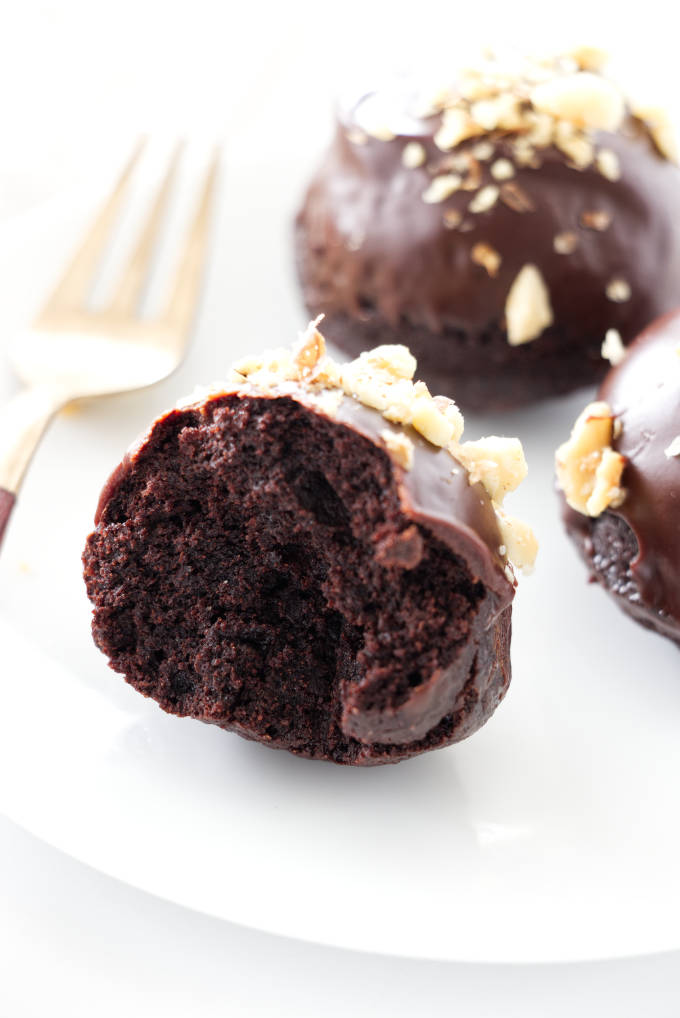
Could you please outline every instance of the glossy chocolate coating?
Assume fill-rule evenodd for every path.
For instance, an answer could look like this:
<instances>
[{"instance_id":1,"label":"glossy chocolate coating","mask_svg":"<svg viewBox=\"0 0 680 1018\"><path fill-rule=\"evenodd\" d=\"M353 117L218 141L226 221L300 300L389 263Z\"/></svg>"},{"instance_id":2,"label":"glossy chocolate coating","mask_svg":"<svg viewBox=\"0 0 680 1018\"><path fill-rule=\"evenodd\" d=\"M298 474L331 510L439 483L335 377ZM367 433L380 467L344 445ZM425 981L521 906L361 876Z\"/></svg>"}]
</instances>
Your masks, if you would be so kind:
<instances>
[{"instance_id":1,"label":"glossy chocolate coating","mask_svg":"<svg viewBox=\"0 0 680 1018\"><path fill-rule=\"evenodd\" d=\"M490 405L503 406L502 390L491 381L494 375L526 373L526 393L510 391L507 406L600 379L607 369L599 350L607 329L616 328L627 344L654 318L680 304L680 235L673 224L680 218L680 170L657 151L643 122L628 116L619 132L593 132L595 149L608 149L618 157L622 177L612 182L593 165L581 170L570 166L562 152L553 147L536 149L537 168L517 165L510 136L490 135L495 155L479 163L479 185L518 186L533 208L520 213L499 199L489 211L473 214L466 211L474 192L459 190L442 202L427 205L421 197L435 173L445 172L447 157L432 140L441 124L440 115L403 124L403 132L388 142L369 137L361 144L352 140L358 127L353 108L340 114L334 141L310 185L297 221L298 264L305 302L311 313L326 312L325 334L353 354L365 342L385 342L385 332L375 333L377 320L395 330L395 340L410 344L426 381L466 405L484 406L484 392L469 401L456 385L456 374L465 375L466 358L474 373L489 375ZM539 268L549 292L555 322L536 339L516 347L506 345L504 312L507 295L519 271L530 262ZM503 259L494 278L470 257L474 245L489 244ZM418 168L404 167L401 158L406 142L415 140L424 146L428 160ZM507 184L494 180L490 167L499 157L512 161L516 174ZM618 303L606 297L607 284L621 278L630 286L630 299ZM555 252L555 236L575 232L579 244L570 255ZM600 231L582 225L583 213L606 212L611 225ZM463 228L447 228L443 214L452 209L461 213ZM332 326L336 316L355 324L356 337ZM461 143L451 155L473 150L480 138Z\"/></svg>"},{"instance_id":2,"label":"glossy chocolate coating","mask_svg":"<svg viewBox=\"0 0 680 1018\"><path fill-rule=\"evenodd\" d=\"M622 364L609 373L597 396L609 404L621 426L621 432L611 445L626 458L622 481L626 496L621 506L603 514L616 516L630 528L637 544L636 554L627 565L633 584L625 593L626 607L640 621L675 639L680 639L680 456L665 456L665 451L680 432L680 312L674 312L658 321L639 336ZM592 556L593 533L599 522L565 506L566 527L579 541L586 554Z\"/></svg>"}]
</instances>

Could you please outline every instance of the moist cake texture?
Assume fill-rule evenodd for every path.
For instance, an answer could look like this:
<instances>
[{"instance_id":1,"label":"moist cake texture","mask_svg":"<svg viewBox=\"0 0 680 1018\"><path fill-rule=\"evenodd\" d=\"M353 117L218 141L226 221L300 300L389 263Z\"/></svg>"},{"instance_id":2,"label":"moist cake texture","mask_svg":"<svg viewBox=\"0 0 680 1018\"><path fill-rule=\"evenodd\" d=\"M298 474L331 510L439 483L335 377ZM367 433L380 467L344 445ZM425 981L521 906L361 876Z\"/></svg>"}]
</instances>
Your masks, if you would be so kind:
<instances>
[{"instance_id":1,"label":"moist cake texture","mask_svg":"<svg viewBox=\"0 0 680 1018\"><path fill-rule=\"evenodd\" d=\"M390 763L462 739L480 727L501 701L510 680L511 603L516 583L508 555L528 568L536 548L529 528L505 514L499 503L527 471L518 441L494 438L463 443L461 414L451 401L433 399L423 384L411 382L415 362L402 347L383 348L341 367L326 357L323 338L313 324L294 349L240 361L227 384L206 391L158 419L117 468L104 489L84 555L85 577L93 607L94 640L127 681L170 713L193 717L298 755L348 764Z\"/></svg>"}]
</instances>

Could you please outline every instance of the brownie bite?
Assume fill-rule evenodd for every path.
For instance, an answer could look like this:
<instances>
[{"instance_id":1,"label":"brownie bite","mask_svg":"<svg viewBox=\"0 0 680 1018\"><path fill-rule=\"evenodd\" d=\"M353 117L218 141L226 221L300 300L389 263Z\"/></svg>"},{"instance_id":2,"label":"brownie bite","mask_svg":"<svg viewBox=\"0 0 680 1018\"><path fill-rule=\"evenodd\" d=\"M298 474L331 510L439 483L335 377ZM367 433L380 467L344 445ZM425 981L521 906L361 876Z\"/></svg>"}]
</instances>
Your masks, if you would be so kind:
<instances>
[{"instance_id":1,"label":"brownie bite","mask_svg":"<svg viewBox=\"0 0 680 1018\"><path fill-rule=\"evenodd\" d=\"M575 424L570 439L561 446L556 456L558 482L563 494L563 513L566 529L589 568L591 576L613 595L620 606L640 623L680 643L680 312L674 312L650 326L631 346L619 365L610 371L599 391L597 401L587 406Z\"/></svg>"},{"instance_id":2,"label":"brownie bite","mask_svg":"<svg viewBox=\"0 0 680 1018\"><path fill-rule=\"evenodd\" d=\"M417 357L421 376L434 390L453 395L464 409L506 409L601 381L608 366L600 352L606 333L614 329L626 346L651 320L680 304L680 176L668 122L659 111L636 109L601 71L602 54L585 49L545 61L488 59L461 73L457 84L437 89L416 86L411 78L398 80L341 105L334 141L309 186L295 224L296 258L304 302L311 315L324 312L326 337L352 356L379 343L404 343Z\"/></svg>"},{"instance_id":3,"label":"brownie bite","mask_svg":"<svg viewBox=\"0 0 680 1018\"><path fill-rule=\"evenodd\" d=\"M522 480L527 468L519 441L494 437L462 442L463 419L455 404L412 381L416 362L402 346L382 347L340 366L326 355L323 338L313 323L294 348L240 361L226 382L162 416L125 457L104 488L84 556L86 586L94 607L93 634L97 644L127 681L170 713L193 717L300 756L363 765L394 762L465 738L490 718L510 682L511 605L516 585L512 566L531 567L536 544L529 528L502 510L503 496Z\"/></svg>"}]
</instances>

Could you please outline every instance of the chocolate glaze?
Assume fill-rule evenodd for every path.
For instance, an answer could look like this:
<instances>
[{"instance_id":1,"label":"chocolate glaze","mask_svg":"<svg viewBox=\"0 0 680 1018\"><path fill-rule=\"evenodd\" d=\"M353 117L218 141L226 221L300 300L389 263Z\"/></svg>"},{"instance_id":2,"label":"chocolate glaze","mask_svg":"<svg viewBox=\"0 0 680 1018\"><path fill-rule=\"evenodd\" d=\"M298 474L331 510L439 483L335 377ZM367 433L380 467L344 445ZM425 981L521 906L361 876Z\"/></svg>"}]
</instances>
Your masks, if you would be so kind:
<instances>
[{"instance_id":1,"label":"chocolate glaze","mask_svg":"<svg viewBox=\"0 0 680 1018\"><path fill-rule=\"evenodd\" d=\"M614 448L627 458L621 482L627 494L620 507L605 511L624 522L632 531L637 546L629 566L634 589L625 591L626 607L637 619L676 639L680 639L680 457L667 457L664 451L680 431L680 313L676 311L656 322L637 338L623 363L608 374L597 396L610 405L621 425L621 434L611 443ZM586 553L592 555L594 531L599 522L570 509L565 502L564 515L567 528L579 541Z\"/></svg>"},{"instance_id":2,"label":"chocolate glaze","mask_svg":"<svg viewBox=\"0 0 680 1018\"><path fill-rule=\"evenodd\" d=\"M563 153L552 147L537 150L539 168L517 166L509 138L490 135L496 155L480 164L481 186L495 182L489 169L496 158L509 158L517 170L513 181L530 199L534 211L517 212L499 200L487 213L466 214L472 192L459 190L441 203L427 205L421 197L437 167L445 166L447 157L432 140L441 123L440 115L408 124L393 141L370 138L360 145L349 139L356 125L356 106L339 114L335 139L309 187L297 220L298 264L305 302L311 313L327 313L326 334L353 353L360 341L343 340L342 331L328 327L336 315L351 319L360 331L381 319L395 329L417 326L449 341L450 351L467 336L482 346L504 325L504 308L510 286L524 264L535 263L547 282L555 323L533 342L489 356L488 372L522 369L529 358L554 357L565 344L583 346L583 359L592 361L568 387L601 377L606 367L598 351L607 329L617 328L626 344L654 318L680 304L680 235L673 226L680 214L680 171L657 151L644 124L630 115L617 133L594 132L595 147L611 149L619 158L622 179L612 182L592 166L580 171L568 165ZM440 364L428 364L426 333L420 346L416 337L408 337L428 382L439 373L445 390L450 384L441 343L436 344ZM502 262L495 279L470 258L473 246L483 241L501 254ZM401 155L407 140L420 141L427 153L427 163L415 169L402 166ZM621 277L632 287L630 300L616 304L604 295L609 280ZM590 210L609 213L612 224L603 232L583 227L579 217ZM559 255L553 247L556 234L573 230L580 240L574 253ZM458 209L465 219L465 231L445 227L442 213ZM458 145L455 154L473 149L479 138ZM548 384L551 391L561 390L558 376Z\"/></svg>"},{"instance_id":3,"label":"chocolate glaze","mask_svg":"<svg viewBox=\"0 0 680 1018\"><path fill-rule=\"evenodd\" d=\"M511 603L515 586L507 579L505 559L498 553L502 540L488 494L479 482L470 486L467 471L442 449L433 446L410 427L402 429L388 423L380 413L346 396L333 416L323 413L303 387L279 396L246 385L227 392L212 394L206 401L163 415L133 446L103 488L94 522L99 527L107 525L107 509L134 473L138 458L146 458L157 440L169 429L180 431L185 417L187 426L195 426L198 417L210 419L215 409L239 397L261 400L295 400L340 427L348 428L378 446L390 460L403 511L414 523L387 546L376 548L376 556L389 567L391 557L398 568L415 568L423 554L419 526L427 529L466 563L472 584L483 583L484 594L472 621L466 642L449 667L440 669L406 695L396 707L372 707L376 695L370 684L343 680L341 727L344 735L365 745L354 762L366 764L398 759L446 741L465 737L486 719L503 696L510 679L508 660ZM386 429L405 432L414 444L413 467L406 471L392 459L379 434ZM471 687L464 711L451 717L451 707L464 696L467 681ZM229 723L247 738L254 735Z\"/></svg>"}]
</instances>

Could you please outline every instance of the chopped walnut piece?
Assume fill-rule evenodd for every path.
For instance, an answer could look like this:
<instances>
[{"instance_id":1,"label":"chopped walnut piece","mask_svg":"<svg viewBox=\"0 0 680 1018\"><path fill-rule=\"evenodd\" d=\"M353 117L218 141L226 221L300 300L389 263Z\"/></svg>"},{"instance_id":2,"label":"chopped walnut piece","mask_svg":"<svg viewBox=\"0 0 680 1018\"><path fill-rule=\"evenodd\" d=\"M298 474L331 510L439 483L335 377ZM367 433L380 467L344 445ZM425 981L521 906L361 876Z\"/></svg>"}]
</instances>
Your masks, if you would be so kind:
<instances>
[{"instance_id":1,"label":"chopped walnut piece","mask_svg":"<svg viewBox=\"0 0 680 1018\"><path fill-rule=\"evenodd\" d=\"M467 441L451 448L451 452L469 472L470 484L480 482L495 503L501 504L505 496L516 489L527 474L527 466L521 442L515 438L509 438L491 435L475 441Z\"/></svg>"},{"instance_id":2,"label":"chopped walnut piece","mask_svg":"<svg viewBox=\"0 0 680 1018\"><path fill-rule=\"evenodd\" d=\"M532 110L526 114L526 121L529 129L525 137L526 141L533 146L541 147L541 148L549 146L552 142L555 130L555 121L553 117L548 114L536 112Z\"/></svg>"},{"instance_id":3,"label":"chopped walnut piece","mask_svg":"<svg viewBox=\"0 0 680 1018\"><path fill-rule=\"evenodd\" d=\"M462 189L468 191L477 191L481 185L482 179L482 168L480 163L475 158L468 161L467 173L462 185Z\"/></svg>"},{"instance_id":4,"label":"chopped walnut piece","mask_svg":"<svg viewBox=\"0 0 680 1018\"><path fill-rule=\"evenodd\" d=\"M474 263L483 267L491 278L496 276L500 267L502 259L499 253L487 243L480 242L474 245L471 251L471 258Z\"/></svg>"},{"instance_id":5,"label":"chopped walnut piece","mask_svg":"<svg viewBox=\"0 0 680 1018\"><path fill-rule=\"evenodd\" d=\"M593 162L595 151L593 144L584 134L568 130L558 131L562 124L558 124L555 142L556 146L566 155L574 166L579 169L585 169Z\"/></svg>"},{"instance_id":6,"label":"chopped walnut piece","mask_svg":"<svg viewBox=\"0 0 680 1018\"><path fill-rule=\"evenodd\" d=\"M500 198L503 203L515 212L524 213L534 211L535 207L533 202L519 184L514 181L510 181L501 185L500 192Z\"/></svg>"},{"instance_id":7,"label":"chopped walnut piece","mask_svg":"<svg viewBox=\"0 0 680 1018\"><path fill-rule=\"evenodd\" d=\"M438 408L427 391L416 394L411 405L411 425L430 442L435 446L445 447L453 440L454 426L444 413Z\"/></svg>"},{"instance_id":8,"label":"chopped walnut piece","mask_svg":"<svg viewBox=\"0 0 680 1018\"><path fill-rule=\"evenodd\" d=\"M511 179L515 174L515 169L511 161L505 158L500 158L491 165L490 171L493 178L498 181L505 181Z\"/></svg>"},{"instance_id":9,"label":"chopped walnut piece","mask_svg":"<svg viewBox=\"0 0 680 1018\"><path fill-rule=\"evenodd\" d=\"M470 70L462 79L459 84L459 91L461 96L465 99L472 101L479 99L488 98L497 94L499 89L498 84L490 79L480 76L478 72L474 70Z\"/></svg>"},{"instance_id":10,"label":"chopped walnut piece","mask_svg":"<svg viewBox=\"0 0 680 1018\"><path fill-rule=\"evenodd\" d=\"M537 155L535 147L525 138L520 138L513 146L514 157L516 162L521 166L528 166L532 168L539 168L541 164L540 158Z\"/></svg>"},{"instance_id":11,"label":"chopped walnut piece","mask_svg":"<svg viewBox=\"0 0 680 1018\"><path fill-rule=\"evenodd\" d=\"M607 298L613 302L618 303L626 303L631 297L631 288L627 281L619 277L610 280L607 285L605 291Z\"/></svg>"},{"instance_id":12,"label":"chopped walnut piece","mask_svg":"<svg viewBox=\"0 0 680 1018\"><path fill-rule=\"evenodd\" d=\"M306 331L301 336L298 342L293 348L293 363L303 375L311 372L325 352L325 340L316 327L319 319L309 324Z\"/></svg>"},{"instance_id":13,"label":"chopped walnut piece","mask_svg":"<svg viewBox=\"0 0 680 1018\"><path fill-rule=\"evenodd\" d=\"M507 514L499 507L495 507L497 522L507 557L517 568L527 575L533 571L538 550L538 543L532 529L524 522Z\"/></svg>"},{"instance_id":14,"label":"chopped walnut piece","mask_svg":"<svg viewBox=\"0 0 680 1018\"><path fill-rule=\"evenodd\" d=\"M579 67L583 70L587 70L598 71L602 70L608 61L608 56L606 52L596 47L581 45L570 51L568 55L573 58Z\"/></svg>"},{"instance_id":15,"label":"chopped walnut piece","mask_svg":"<svg viewBox=\"0 0 680 1018\"><path fill-rule=\"evenodd\" d=\"M446 396L436 395L433 400L438 409L453 427L452 442L457 442L462 435L464 428L464 419L462 414L455 402Z\"/></svg>"},{"instance_id":16,"label":"chopped walnut piece","mask_svg":"<svg viewBox=\"0 0 680 1018\"><path fill-rule=\"evenodd\" d=\"M614 151L607 149L600 149L597 153L595 159L595 164L597 169L603 176L611 181L615 182L619 180L621 176L621 171L619 159Z\"/></svg>"},{"instance_id":17,"label":"chopped walnut piece","mask_svg":"<svg viewBox=\"0 0 680 1018\"><path fill-rule=\"evenodd\" d=\"M449 208L444 211L443 216L443 220L445 227L452 229L457 228L461 224L463 217L461 212L457 209L453 208Z\"/></svg>"},{"instance_id":18,"label":"chopped walnut piece","mask_svg":"<svg viewBox=\"0 0 680 1018\"><path fill-rule=\"evenodd\" d=\"M615 507L623 501L624 493L620 485L625 460L623 456L611 448L614 432L614 420L612 410L606 402L601 401L588 404L575 423L569 440L561 445L556 452L556 469L558 481L570 506L585 515L598 516L609 506Z\"/></svg>"},{"instance_id":19,"label":"chopped walnut piece","mask_svg":"<svg viewBox=\"0 0 680 1018\"><path fill-rule=\"evenodd\" d=\"M460 188L463 180L459 174L452 173L435 177L431 182L426 190L422 194L422 200L428 204L435 204L443 201Z\"/></svg>"},{"instance_id":20,"label":"chopped walnut piece","mask_svg":"<svg viewBox=\"0 0 680 1018\"><path fill-rule=\"evenodd\" d=\"M233 363L232 369L242 376L246 377L260 370L263 366L263 357L255 355L247 355Z\"/></svg>"},{"instance_id":21,"label":"chopped walnut piece","mask_svg":"<svg viewBox=\"0 0 680 1018\"><path fill-rule=\"evenodd\" d=\"M474 122L466 110L455 108L445 110L442 116L442 123L434 138L435 143L442 151L448 151L457 146L460 142L476 135L483 133L483 128Z\"/></svg>"},{"instance_id":22,"label":"chopped walnut piece","mask_svg":"<svg viewBox=\"0 0 680 1018\"><path fill-rule=\"evenodd\" d=\"M380 436L389 452L391 453L396 462L406 470L411 470L413 463L414 449L413 442L409 439L407 435L394 432L389 429L385 429L380 432Z\"/></svg>"},{"instance_id":23,"label":"chopped walnut piece","mask_svg":"<svg viewBox=\"0 0 680 1018\"><path fill-rule=\"evenodd\" d=\"M553 242L553 246L556 253L566 255L573 253L577 249L579 242L579 237L574 231L566 231L555 236Z\"/></svg>"},{"instance_id":24,"label":"chopped walnut piece","mask_svg":"<svg viewBox=\"0 0 680 1018\"><path fill-rule=\"evenodd\" d=\"M414 141L410 141L405 146L402 152L402 164L408 168L416 168L424 164L426 160L426 151L424 147L421 143Z\"/></svg>"},{"instance_id":25,"label":"chopped walnut piece","mask_svg":"<svg viewBox=\"0 0 680 1018\"><path fill-rule=\"evenodd\" d=\"M626 353L626 349L623 344L621 336L618 330L611 328L606 333L601 349L601 354L603 358L609 361L612 366L618 366L625 359Z\"/></svg>"},{"instance_id":26,"label":"chopped walnut piece","mask_svg":"<svg viewBox=\"0 0 680 1018\"><path fill-rule=\"evenodd\" d=\"M587 511L589 515L597 516L610 506L615 507L621 504L625 496L620 484L625 461L623 456L607 447L603 452L600 462L595 472L595 481L592 493L587 502Z\"/></svg>"},{"instance_id":27,"label":"chopped walnut piece","mask_svg":"<svg viewBox=\"0 0 680 1018\"><path fill-rule=\"evenodd\" d=\"M511 346L519 345L536 339L554 320L548 290L540 272L535 265L528 263L520 270L511 287L506 300L505 313L508 341Z\"/></svg>"},{"instance_id":28,"label":"chopped walnut piece","mask_svg":"<svg viewBox=\"0 0 680 1018\"><path fill-rule=\"evenodd\" d=\"M481 99L473 103L470 109L472 120L486 130L491 131L498 129L507 130L516 130L522 127L523 123L519 98L510 92L504 92L494 97L486 99Z\"/></svg>"},{"instance_id":29,"label":"chopped walnut piece","mask_svg":"<svg viewBox=\"0 0 680 1018\"><path fill-rule=\"evenodd\" d=\"M670 161L676 163L680 161L680 155L676 135L671 121L666 111L656 107L635 107L632 112L645 123L656 146L662 155Z\"/></svg>"},{"instance_id":30,"label":"chopped walnut piece","mask_svg":"<svg viewBox=\"0 0 680 1018\"><path fill-rule=\"evenodd\" d=\"M468 211L472 213L482 213L487 211L493 207L497 200L499 195L499 188L494 185L486 185L477 192L471 201L468 207Z\"/></svg>"},{"instance_id":31,"label":"chopped walnut piece","mask_svg":"<svg viewBox=\"0 0 680 1018\"><path fill-rule=\"evenodd\" d=\"M418 363L406 346L399 344L393 345L381 345L361 354L359 360L364 362L377 372L386 373L394 378L412 380Z\"/></svg>"},{"instance_id":32,"label":"chopped walnut piece","mask_svg":"<svg viewBox=\"0 0 680 1018\"><path fill-rule=\"evenodd\" d=\"M608 229L612 220L611 214L603 210L589 210L581 213L580 218L580 222L583 227L597 231L602 232Z\"/></svg>"},{"instance_id":33,"label":"chopped walnut piece","mask_svg":"<svg viewBox=\"0 0 680 1018\"><path fill-rule=\"evenodd\" d=\"M482 161L488 161L493 155L495 150L493 144L489 141L481 141L472 148L472 154L475 159Z\"/></svg>"},{"instance_id":34,"label":"chopped walnut piece","mask_svg":"<svg viewBox=\"0 0 680 1018\"><path fill-rule=\"evenodd\" d=\"M534 108L570 122L581 128L590 128L614 131L620 127L624 117L625 105L622 93L612 82L590 71L579 71L573 74L554 77L537 85L530 96Z\"/></svg>"}]
</instances>

